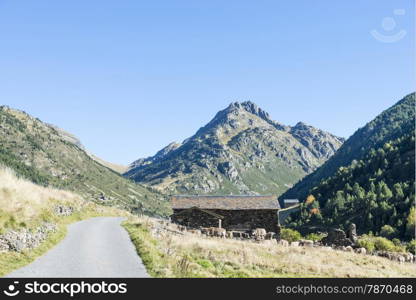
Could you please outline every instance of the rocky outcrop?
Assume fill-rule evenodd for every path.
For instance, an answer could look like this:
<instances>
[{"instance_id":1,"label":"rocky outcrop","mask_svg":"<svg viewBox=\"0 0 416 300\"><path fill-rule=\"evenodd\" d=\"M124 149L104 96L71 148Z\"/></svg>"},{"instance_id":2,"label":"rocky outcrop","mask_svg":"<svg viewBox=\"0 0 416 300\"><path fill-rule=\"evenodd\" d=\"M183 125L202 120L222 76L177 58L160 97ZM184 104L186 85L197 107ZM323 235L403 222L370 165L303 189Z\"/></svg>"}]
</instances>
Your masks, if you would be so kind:
<instances>
[{"instance_id":1,"label":"rocky outcrop","mask_svg":"<svg viewBox=\"0 0 416 300\"><path fill-rule=\"evenodd\" d=\"M19 231L13 230L9 230L4 234L0 235L0 252L11 251L20 252L26 249L31 249L35 248L40 245L40 243L44 241L51 232L55 232L57 228L55 224L49 223L45 223L33 231L28 229L23 229Z\"/></svg>"},{"instance_id":2,"label":"rocky outcrop","mask_svg":"<svg viewBox=\"0 0 416 300\"><path fill-rule=\"evenodd\" d=\"M339 147L339 143L344 142L344 138L340 138L316 128L313 127L302 122L298 122L294 127L291 127L290 132L293 136L305 146L309 149L312 154L317 157L327 159L331 157L336 151Z\"/></svg>"},{"instance_id":3,"label":"rocky outcrop","mask_svg":"<svg viewBox=\"0 0 416 300\"><path fill-rule=\"evenodd\" d=\"M348 238L347 238L346 234L343 230L339 229L334 229L328 233L328 236L323 239L322 240L322 244L331 246L333 245L338 247L343 246L343 247L352 246L353 242Z\"/></svg>"},{"instance_id":4,"label":"rocky outcrop","mask_svg":"<svg viewBox=\"0 0 416 300\"><path fill-rule=\"evenodd\" d=\"M358 236L356 230L356 225L353 223L351 223L349 227L347 237L351 240L353 244L356 244L358 240Z\"/></svg>"},{"instance_id":5,"label":"rocky outcrop","mask_svg":"<svg viewBox=\"0 0 416 300\"><path fill-rule=\"evenodd\" d=\"M218 170L229 179L232 181L235 181L238 177L239 175L237 170L234 166L232 162L227 162L229 161L222 163L221 162L218 166Z\"/></svg>"}]
</instances>

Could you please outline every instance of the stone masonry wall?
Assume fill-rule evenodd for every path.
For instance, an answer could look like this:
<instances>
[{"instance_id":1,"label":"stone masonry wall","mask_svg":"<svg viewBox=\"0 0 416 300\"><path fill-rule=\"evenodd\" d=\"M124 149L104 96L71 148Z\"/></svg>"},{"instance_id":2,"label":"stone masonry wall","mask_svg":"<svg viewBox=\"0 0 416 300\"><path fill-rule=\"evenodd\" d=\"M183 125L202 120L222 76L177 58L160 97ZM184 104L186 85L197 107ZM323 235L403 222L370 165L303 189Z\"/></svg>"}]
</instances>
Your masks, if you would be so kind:
<instances>
[{"instance_id":1,"label":"stone masonry wall","mask_svg":"<svg viewBox=\"0 0 416 300\"><path fill-rule=\"evenodd\" d=\"M209 211L225 217L222 221L222 227L228 230L244 229L248 230L258 228L263 228L270 232L276 232L277 223L277 210L209 210ZM196 209L182 213L181 215L173 215L171 220L175 223L186 226L195 228L204 227L218 227L218 219L206 213ZM174 210L174 213L182 212L184 210Z\"/></svg>"},{"instance_id":2,"label":"stone masonry wall","mask_svg":"<svg viewBox=\"0 0 416 300\"><path fill-rule=\"evenodd\" d=\"M56 231L56 225L49 223L45 223L39 227L35 230L31 231L27 229L23 229L19 231L11 230L8 231L4 234L0 235L0 252L11 251L21 252L26 249L32 249L37 247L41 242L45 240L50 232Z\"/></svg>"}]
</instances>

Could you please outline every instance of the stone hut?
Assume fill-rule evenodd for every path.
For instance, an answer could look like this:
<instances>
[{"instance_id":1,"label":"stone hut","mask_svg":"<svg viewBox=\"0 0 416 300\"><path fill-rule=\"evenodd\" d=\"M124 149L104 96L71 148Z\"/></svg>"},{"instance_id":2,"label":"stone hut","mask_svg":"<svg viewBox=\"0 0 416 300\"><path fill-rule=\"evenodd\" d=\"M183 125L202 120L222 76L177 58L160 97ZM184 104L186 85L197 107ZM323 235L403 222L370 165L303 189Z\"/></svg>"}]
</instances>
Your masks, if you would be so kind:
<instances>
[{"instance_id":1,"label":"stone hut","mask_svg":"<svg viewBox=\"0 0 416 300\"><path fill-rule=\"evenodd\" d=\"M208 196L190 195L188 196L173 196L171 200L172 206L174 213L171 217L172 222L194 228L205 227L219 227L231 230L245 231L257 228L264 228L268 231L275 232L278 225L278 211L280 207L278 200L276 196L254 196L250 195L244 196Z\"/></svg>"}]
</instances>

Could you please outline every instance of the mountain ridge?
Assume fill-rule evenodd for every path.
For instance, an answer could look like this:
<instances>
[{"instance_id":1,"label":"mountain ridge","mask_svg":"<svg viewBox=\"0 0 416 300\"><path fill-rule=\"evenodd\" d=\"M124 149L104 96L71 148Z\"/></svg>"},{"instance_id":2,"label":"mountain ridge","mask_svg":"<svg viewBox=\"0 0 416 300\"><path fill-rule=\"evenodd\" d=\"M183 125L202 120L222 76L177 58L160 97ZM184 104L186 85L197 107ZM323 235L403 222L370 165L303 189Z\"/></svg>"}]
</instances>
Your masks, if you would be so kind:
<instances>
[{"instance_id":1,"label":"mountain ridge","mask_svg":"<svg viewBox=\"0 0 416 300\"><path fill-rule=\"evenodd\" d=\"M151 185L160 190L172 193L180 192L195 193L211 193L218 192L238 194L243 193L280 193L294 183L293 178L298 179L313 170L331 156L342 143L343 139L303 123L299 123L292 127L284 125L272 120L269 114L251 101L234 102L216 114L212 120L202 127L192 136L181 143L172 144L161 150L163 154L138 160L132 164L130 170L124 175L138 182ZM254 178L260 176L253 184L249 177ZM260 177L266 180L267 184L262 184ZM288 175L283 174L283 169L287 170ZM296 162L292 161L294 157Z\"/></svg>"},{"instance_id":2,"label":"mountain ridge","mask_svg":"<svg viewBox=\"0 0 416 300\"><path fill-rule=\"evenodd\" d=\"M25 112L13 109L7 106L0 106L0 163L11 168L20 176L42 185L71 190L76 192L86 199L103 204L111 205L142 213L153 214L167 214L169 210L163 196L148 188L134 183L127 180L111 169L96 161L80 146L80 142L71 134L60 132L55 127L45 123Z\"/></svg>"}]
</instances>

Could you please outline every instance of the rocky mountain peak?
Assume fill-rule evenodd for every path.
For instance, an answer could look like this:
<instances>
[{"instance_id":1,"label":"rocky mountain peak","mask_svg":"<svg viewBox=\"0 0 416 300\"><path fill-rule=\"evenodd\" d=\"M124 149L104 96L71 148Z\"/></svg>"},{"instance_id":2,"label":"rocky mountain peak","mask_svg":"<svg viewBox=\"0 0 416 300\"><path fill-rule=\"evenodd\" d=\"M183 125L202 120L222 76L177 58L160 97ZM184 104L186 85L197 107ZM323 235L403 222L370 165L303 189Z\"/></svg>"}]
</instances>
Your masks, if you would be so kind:
<instances>
[{"instance_id":1,"label":"rocky mountain peak","mask_svg":"<svg viewBox=\"0 0 416 300\"><path fill-rule=\"evenodd\" d=\"M246 102L241 103L241 107L245 109L248 112L258 116L265 120L271 120L270 117L269 113L262 109L254 103L250 101L246 101Z\"/></svg>"},{"instance_id":2,"label":"rocky mountain peak","mask_svg":"<svg viewBox=\"0 0 416 300\"><path fill-rule=\"evenodd\" d=\"M321 165L341 144L340 140L330 134L300 122L294 127L284 125L272 120L269 114L251 101L234 102L224 109L218 112L212 120L181 144L173 143L158 152L155 156L139 160L130 165L130 169L124 175L138 182L151 185L159 190L171 193L225 193L230 194L267 193L280 194L285 191L301 178Z\"/></svg>"},{"instance_id":3,"label":"rocky mountain peak","mask_svg":"<svg viewBox=\"0 0 416 300\"><path fill-rule=\"evenodd\" d=\"M272 121L271 120L269 113L262 109L256 104L253 102L249 101L246 101L242 102L234 102L229 105L225 110L225 112L230 113L234 113L234 114L239 112L244 111L257 116L264 120L268 122Z\"/></svg>"}]
</instances>

